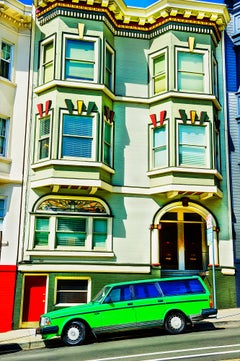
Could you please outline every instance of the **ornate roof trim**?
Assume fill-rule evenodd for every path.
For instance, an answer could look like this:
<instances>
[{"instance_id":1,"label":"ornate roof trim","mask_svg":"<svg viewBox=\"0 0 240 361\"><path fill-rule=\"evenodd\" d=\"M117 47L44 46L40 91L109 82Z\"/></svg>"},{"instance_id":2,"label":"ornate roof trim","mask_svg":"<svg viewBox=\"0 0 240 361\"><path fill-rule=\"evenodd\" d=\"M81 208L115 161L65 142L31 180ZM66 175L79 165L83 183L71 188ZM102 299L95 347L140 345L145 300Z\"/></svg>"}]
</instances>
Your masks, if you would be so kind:
<instances>
[{"instance_id":1,"label":"ornate roof trim","mask_svg":"<svg viewBox=\"0 0 240 361\"><path fill-rule=\"evenodd\" d=\"M161 0L146 8L129 7L121 0L35 0L36 13L38 18L44 16L50 11L57 7L72 10L83 10L98 13L106 12L116 28L117 28L141 31L150 31L159 26L159 24L170 18L179 19L187 23L202 22L202 25L212 25L219 32L223 31L230 20L230 17L226 6L222 4L218 4L188 0Z\"/></svg>"}]
</instances>

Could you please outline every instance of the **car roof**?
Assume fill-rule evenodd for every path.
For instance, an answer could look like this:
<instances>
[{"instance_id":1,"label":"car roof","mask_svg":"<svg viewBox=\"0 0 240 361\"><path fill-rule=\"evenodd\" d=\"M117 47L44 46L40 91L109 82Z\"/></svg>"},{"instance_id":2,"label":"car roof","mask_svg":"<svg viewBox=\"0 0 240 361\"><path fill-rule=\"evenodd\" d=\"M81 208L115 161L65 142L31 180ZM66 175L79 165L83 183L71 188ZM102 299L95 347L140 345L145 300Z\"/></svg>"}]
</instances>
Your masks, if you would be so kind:
<instances>
[{"instance_id":1,"label":"car roof","mask_svg":"<svg viewBox=\"0 0 240 361\"><path fill-rule=\"evenodd\" d=\"M125 285L131 285L145 283L152 283L162 281L176 281L185 280L190 279L188 280L195 279L200 279L200 277L198 276L187 276L183 277L177 277L165 278L141 279L137 280L120 282L116 283L110 283L105 285L105 287L113 287Z\"/></svg>"}]
</instances>

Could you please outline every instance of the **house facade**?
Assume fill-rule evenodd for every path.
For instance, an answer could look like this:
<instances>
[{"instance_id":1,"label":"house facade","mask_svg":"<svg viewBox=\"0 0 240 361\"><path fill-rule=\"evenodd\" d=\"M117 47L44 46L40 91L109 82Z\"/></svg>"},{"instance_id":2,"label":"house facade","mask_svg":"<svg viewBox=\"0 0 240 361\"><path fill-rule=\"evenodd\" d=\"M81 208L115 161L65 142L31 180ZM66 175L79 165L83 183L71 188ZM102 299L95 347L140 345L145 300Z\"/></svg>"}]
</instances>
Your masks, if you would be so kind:
<instances>
[{"instance_id":1,"label":"house facade","mask_svg":"<svg viewBox=\"0 0 240 361\"><path fill-rule=\"evenodd\" d=\"M240 150L239 146L240 116L240 80L239 76L240 64L240 1L228 1L227 4L231 16L231 20L226 30L226 37L225 41L226 45L226 67L227 89L227 104L229 124L229 147L231 183L232 212L234 251L236 274L237 296L237 305L240 306L240 287L239 289L240 279L239 273L240 267L240 225L239 221L240 213L239 180L239 160Z\"/></svg>"},{"instance_id":2,"label":"house facade","mask_svg":"<svg viewBox=\"0 0 240 361\"><path fill-rule=\"evenodd\" d=\"M31 327L36 325L40 314L45 311L88 301L107 282L146 278L200 274L213 292L214 301L218 307L234 307L236 302L235 275L232 233L231 202L229 190L227 120L224 68L224 31L229 21L229 14L225 5L191 1L182 3L159 1L145 9L127 7L122 0L37 1L35 3L36 13L32 51L33 57L33 91L30 126L30 164L25 186L26 201L23 237L20 246L14 322L14 327Z\"/></svg>"},{"instance_id":3,"label":"house facade","mask_svg":"<svg viewBox=\"0 0 240 361\"><path fill-rule=\"evenodd\" d=\"M0 6L0 45L1 49L0 56L0 286L0 305L2 321L0 325L0 332L9 331L12 327L15 291L17 268L18 244L20 237L20 228L23 200L24 196L22 192L24 165L25 134L27 114L30 48L31 7L25 6L17 1L13 0L2 0ZM21 49L25 49L24 53Z\"/></svg>"}]
</instances>

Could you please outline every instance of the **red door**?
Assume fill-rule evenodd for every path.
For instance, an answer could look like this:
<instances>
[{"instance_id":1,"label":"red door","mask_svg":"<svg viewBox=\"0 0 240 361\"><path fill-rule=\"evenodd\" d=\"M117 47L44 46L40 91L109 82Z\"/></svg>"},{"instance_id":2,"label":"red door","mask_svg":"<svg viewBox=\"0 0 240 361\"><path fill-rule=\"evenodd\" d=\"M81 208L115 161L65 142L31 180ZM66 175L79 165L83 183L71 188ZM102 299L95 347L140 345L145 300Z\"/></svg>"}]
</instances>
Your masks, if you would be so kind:
<instances>
[{"instance_id":1,"label":"red door","mask_svg":"<svg viewBox=\"0 0 240 361\"><path fill-rule=\"evenodd\" d=\"M46 292L46 286L47 276L25 276L24 293L23 303L22 324L23 327L27 327L31 326L35 327L36 324L38 324L40 315L45 312Z\"/></svg>"}]
</instances>

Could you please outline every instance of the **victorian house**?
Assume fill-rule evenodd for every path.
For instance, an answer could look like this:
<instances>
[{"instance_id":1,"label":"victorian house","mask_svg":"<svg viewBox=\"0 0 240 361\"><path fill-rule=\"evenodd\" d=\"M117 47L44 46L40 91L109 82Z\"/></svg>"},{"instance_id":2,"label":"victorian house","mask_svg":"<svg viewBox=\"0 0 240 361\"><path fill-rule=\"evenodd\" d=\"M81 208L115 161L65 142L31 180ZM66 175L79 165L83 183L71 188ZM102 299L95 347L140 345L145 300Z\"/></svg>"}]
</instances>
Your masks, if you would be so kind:
<instances>
[{"instance_id":1,"label":"victorian house","mask_svg":"<svg viewBox=\"0 0 240 361\"><path fill-rule=\"evenodd\" d=\"M31 11L31 7L24 5L15 0L2 0L0 4L0 116L0 301L1 317L0 332L9 331L12 327L15 290L17 270L18 246L20 236L20 224L22 221L24 198L23 189L23 185L25 158L24 154L27 124L26 125L27 114L29 75L30 43L30 32L32 15Z\"/></svg>"},{"instance_id":2,"label":"victorian house","mask_svg":"<svg viewBox=\"0 0 240 361\"><path fill-rule=\"evenodd\" d=\"M45 311L88 301L107 282L123 280L196 274L201 275L213 294L215 304L219 307L234 307L236 300L231 208L228 165L227 113L225 97L224 55L225 47L224 31L230 19L226 5L193 1L159 1L146 8L127 7L122 0L36 0L32 46L33 70L31 115L29 119L29 165L24 190L26 200L23 236L19 246L19 260L14 322L15 327L31 327L37 324L40 314Z\"/></svg>"}]
</instances>

